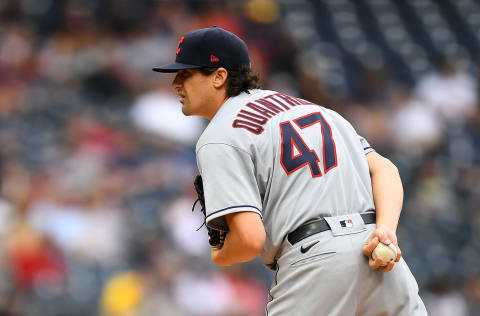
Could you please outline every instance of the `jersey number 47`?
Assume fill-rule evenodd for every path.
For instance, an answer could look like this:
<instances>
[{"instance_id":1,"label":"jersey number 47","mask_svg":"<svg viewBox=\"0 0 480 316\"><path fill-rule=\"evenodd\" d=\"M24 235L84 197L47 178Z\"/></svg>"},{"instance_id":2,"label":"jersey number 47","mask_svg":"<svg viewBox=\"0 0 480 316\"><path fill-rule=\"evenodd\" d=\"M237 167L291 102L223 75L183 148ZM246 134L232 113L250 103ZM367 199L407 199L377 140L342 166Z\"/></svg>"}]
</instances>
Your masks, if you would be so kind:
<instances>
[{"instance_id":1,"label":"jersey number 47","mask_svg":"<svg viewBox=\"0 0 480 316\"><path fill-rule=\"evenodd\" d=\"M312 177L321 177L322 173L318 164L319 160L317 153L306 145L302 138L296 131L290 121L280 123L280 128L282 141L281 148L281 164L287 175L292 173L307 165L309 166ZM323 169L325 173L337 166L337 159L335 143L332 136L331 128L323 116L320 112L314 112L296 119L293 122L301 129L303 129L319 123L321 128L323 144Z\"/></svg>"}]
</instances>

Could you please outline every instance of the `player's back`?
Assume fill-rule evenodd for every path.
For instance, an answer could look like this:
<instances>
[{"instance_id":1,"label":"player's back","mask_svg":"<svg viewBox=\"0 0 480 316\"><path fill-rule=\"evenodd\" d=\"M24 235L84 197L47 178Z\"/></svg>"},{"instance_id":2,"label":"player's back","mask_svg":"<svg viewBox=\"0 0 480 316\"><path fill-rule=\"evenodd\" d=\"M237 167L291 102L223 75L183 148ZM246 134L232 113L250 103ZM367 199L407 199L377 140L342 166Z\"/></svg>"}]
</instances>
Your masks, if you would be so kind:
<instances>
[{"instance_id":1,"label":"player's back","mask_svg":"<svg viewBox=\"0 0 480 316\"><path fill-rule=\"evenodd\" d=\"M249 154L254 166L253 170L261 201L261 211L268 236L263 257L265 264L270 261L286 235L303 223L315 218L363 212L374 207L368 166L365 154L370 150L367 142L360 137L346 120L335 112L307 101L272 91L254 90L249 94L243 94L222 106L220 114L221 120L216 116L196 146L203 146L206 142L228 143ZM235 172L241 173L242 169Z\"/></svg>"}]
</instances>

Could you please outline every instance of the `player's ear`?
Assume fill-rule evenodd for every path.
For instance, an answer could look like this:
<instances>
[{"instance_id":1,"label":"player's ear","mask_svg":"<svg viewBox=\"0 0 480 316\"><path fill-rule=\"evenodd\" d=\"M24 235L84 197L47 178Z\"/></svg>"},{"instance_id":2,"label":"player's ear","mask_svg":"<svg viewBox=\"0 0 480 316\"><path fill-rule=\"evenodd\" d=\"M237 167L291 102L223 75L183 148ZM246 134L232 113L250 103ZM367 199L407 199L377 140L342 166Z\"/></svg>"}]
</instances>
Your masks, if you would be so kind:
<instances>
[{"instance_id":1,"label":"player's ear","mask_svg":"<svg viewBox=\"0 0 480 316\"><path fill-rule=\"evenodd\" d=\"M226 83L228 76L228 72L225 68L221 67L217 69L216 70L213 75L213 84L215 88L221 88L226 85Z\"/></svg>"}]
</instances>

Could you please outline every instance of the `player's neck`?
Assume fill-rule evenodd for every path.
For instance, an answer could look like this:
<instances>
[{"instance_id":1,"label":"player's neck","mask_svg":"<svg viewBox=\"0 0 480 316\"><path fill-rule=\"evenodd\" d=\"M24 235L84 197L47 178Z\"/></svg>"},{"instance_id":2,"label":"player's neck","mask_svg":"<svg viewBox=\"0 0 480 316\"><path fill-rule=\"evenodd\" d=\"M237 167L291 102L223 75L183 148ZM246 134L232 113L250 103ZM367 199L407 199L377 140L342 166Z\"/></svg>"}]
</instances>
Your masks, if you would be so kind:
<instances>
[{"instance_id":1,"label":"player's neck","mask_svg":"<svg viewBox=\"0 0 480 316\"><path fill-rule=\"evenodd\" d=\"M215 95L212 99L212 101L209 105L205 115L201 115L210 120L214 119L213 118L221 107L229 97L227 95L225 91L224 90L221 94L219 90L219 93Z\"/></svg>"}]
</instances>

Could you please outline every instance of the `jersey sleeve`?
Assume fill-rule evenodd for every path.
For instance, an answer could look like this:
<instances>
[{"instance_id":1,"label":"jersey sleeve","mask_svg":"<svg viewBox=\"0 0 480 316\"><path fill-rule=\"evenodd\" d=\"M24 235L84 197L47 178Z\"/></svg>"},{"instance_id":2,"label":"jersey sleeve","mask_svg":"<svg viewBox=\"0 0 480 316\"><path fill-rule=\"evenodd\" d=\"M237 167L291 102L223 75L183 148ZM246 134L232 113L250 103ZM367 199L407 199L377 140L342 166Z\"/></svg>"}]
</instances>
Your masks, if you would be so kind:
<instances>
[{"instance_id":1,"label":"jersey sleeve","mask_svg":"<svg viewBox=\"0 0 480 316\"><path fill-rule=\"evenodd\" d=\"M227 144L207 144L198 149L197 154L197 159L198 167L203 179L206 209L206 223L209 227L222 230L227 230L228 228L225 218L226 214L245 211L256 212L262 217L261 206L261 199L255 176L254 168L254 164L251 157L246 151Z\"/></svg>"},{"instance_id":2,"label":"jersey sleeve","mask_svg":"<svg viewBox=\"0 0 480 316\"><path fill-rule=\"evenodd\" d=\"M375 151L374 149L368 142L365 138L359 135L359 139L362 146L364 150L364 153L367 154L370 152Z\"/></svg>"}]
</instances>

